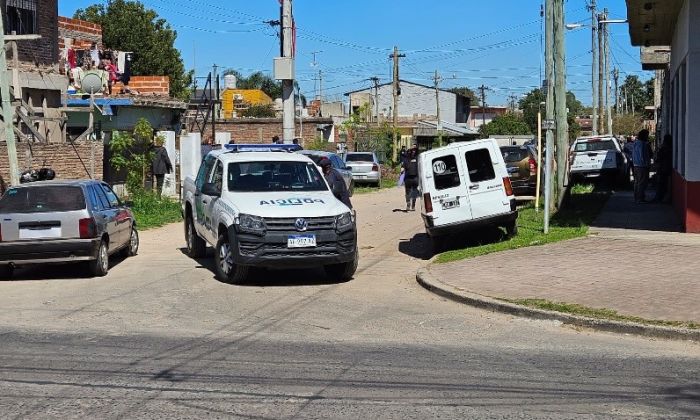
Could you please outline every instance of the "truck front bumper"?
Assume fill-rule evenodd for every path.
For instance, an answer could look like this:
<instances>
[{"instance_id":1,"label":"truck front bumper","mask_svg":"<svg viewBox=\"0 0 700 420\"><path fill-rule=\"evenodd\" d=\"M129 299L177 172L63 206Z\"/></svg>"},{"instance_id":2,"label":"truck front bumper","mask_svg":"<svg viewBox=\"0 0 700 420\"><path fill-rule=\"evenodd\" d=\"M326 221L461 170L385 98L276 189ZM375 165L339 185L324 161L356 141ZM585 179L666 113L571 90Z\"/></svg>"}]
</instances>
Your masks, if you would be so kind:
<instances>
[{"instance_id":1,"label":"truck front bumper","mask_svg":"<svg viewBox=\"0 0 700 420\"><path fill-rule=\"evenodd\" d=\"M356 258L357 246L357 238L356 229L352 229L345 232L339 233L333 230L322 230L303 233L313 233L316 237L317 246L304 248L289 248L287 243L289 236L300 234L296 231L279 231L267 232L264 236L260 236L236 232L232 226L229 230L229 236L234 254L234 263L246 266L272 268L308 268L349 262Z\"/></svg>"}]
</instances>

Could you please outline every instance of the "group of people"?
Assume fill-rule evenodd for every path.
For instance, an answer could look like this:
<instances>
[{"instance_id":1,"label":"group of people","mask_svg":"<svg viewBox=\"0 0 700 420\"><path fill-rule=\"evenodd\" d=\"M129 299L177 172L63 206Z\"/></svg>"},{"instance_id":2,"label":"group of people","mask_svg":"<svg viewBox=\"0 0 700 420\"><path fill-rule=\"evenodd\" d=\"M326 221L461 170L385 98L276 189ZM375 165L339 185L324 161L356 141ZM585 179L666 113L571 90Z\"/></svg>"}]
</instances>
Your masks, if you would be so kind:
<instances>
[{"instance_id":1,"label":"group of people","mask_svg":"<svg viewBox=\"0 0 700 420\"><path fill-rule=\"evenodd\" d=\"M633 174L634 184L634 199L636 203L645 203L649 202L646 197L646 190L648 186L651 167L652 150L649 141L649 131L645 129L640 131L635 139L630 138L624 146L623 151L627 158L629 168ZM665 200L669 187L672 165L673 154L672 151L673 144L671 135L665 135L661 145L657 151L655 160L657 185L655 197L652 201L656 202L660 202Z\"/></svg>"},{"instance_id":2,"label":"group of people","mask_svg":"<svg viewBox=\"0 0 700 420\"><path fill-rule=\"evenodd\" d=\"M79 50L72 48L71 43L67 43L66 49L64 54L67 75L69 76L70 84L76 91L82 90L82 81L85 74L90 71L98 70L102 72L103 89L111 96L114 83L120 82L124 84L124 91L129 92L128 86L131 76L131 63L132 57L130 53L111 51L113 50L100 50L96 43L92 43L90 50Z\"/></svg>"}]
</instances>

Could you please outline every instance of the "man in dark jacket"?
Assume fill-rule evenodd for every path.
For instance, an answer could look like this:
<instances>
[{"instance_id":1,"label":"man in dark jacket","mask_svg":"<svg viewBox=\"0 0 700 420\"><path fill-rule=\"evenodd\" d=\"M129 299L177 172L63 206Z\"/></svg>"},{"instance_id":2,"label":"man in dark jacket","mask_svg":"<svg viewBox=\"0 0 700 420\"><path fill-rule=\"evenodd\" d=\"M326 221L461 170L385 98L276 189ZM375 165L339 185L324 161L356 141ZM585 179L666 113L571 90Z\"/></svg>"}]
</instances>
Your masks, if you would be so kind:
<instances>
[{"instance_id":1,"label":"man in dark jacket","mask_svg":"<svg viewBox=\"0 0 700 420\"><path fill-rule=\"evenodd\" d=\"M416 147L414 147L408 151L405 159L402 164L402 171L404 176L404 180L406 204L406 211L415 211L415 205L419 195L418 188L419 184L418 179L418 151Z\"/></svg>"},{"instance_id":2,"label":"man in dark jacket","mask_svg":"<svg viewBox=\"0 0 700 420\"><path fill-rule=\"evenodd\" d=\"M157 194L159 198L161 197L165 174L168 174L172 172L172 165L168 155L167 151L163 145L162 139L156 137L153 147L152 172L154 177L157 190Z\"/></svg>"},{"instance_id":3,"label":"man in dark jacket","mask_svg":"<svg viewBox=\"0 0 700 420\"><path fill-rule=\"evenodd\" d=\"M352 210L352 205L350 200L350 196L345 181L340 173L333 168L331 162L328 158L324 158L318 163L322 170L325 178L335 196L348 207Z\"/></svg>"}]
</instances>

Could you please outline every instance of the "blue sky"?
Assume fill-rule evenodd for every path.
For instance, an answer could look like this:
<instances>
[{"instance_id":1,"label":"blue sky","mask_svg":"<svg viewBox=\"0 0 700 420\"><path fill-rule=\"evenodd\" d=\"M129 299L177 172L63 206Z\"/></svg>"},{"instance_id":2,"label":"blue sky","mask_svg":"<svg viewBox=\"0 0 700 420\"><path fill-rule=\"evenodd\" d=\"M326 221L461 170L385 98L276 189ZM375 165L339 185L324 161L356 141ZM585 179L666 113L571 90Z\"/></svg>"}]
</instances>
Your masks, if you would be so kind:
<instances>
[{"instance_id":1,"label":"blue sky","mask_svg":"<svg viewBox=\"0 0 700 420\"><path fill-rule=\"evenodd\" d=\"M357 0L351 1L294 0L294 14L298 30L296 76L306 97L314 97L316 75L319 69L323 72L324 97L328 100L341 99L344 92L371 86L368 77L377 76L384 82L390 81L391 71L388 55L396 44L406 56L401 63L401 78L430 85L433 72L437 69L443 77L442 87L467 86L474 88L483 84L488 87L487 104L506 104L511 95L521 96L539 84L542 52L541 45L540 0L433 0ZM197 76L205 76L215 63L221 68L234 68L245 74L258 70L271 73L272 60L279 52L276 30L261 22L279 19L279 0L143 0L144 4L155 10L178 31L177 44L188 69L195 68ZM590 104L591 57L590 29L585 28L566 32L568 86L583 103ZM636 74L646 80L652 73L641 71L638 48L631 48L627 24L610 25L613 64L620 69L622 79L628 74ZM566 22L590 23L590 14L586 9L586 0L566 0ZM599 9L608 7L611 19L626 19L625 0L598 0ZM98 0L59 0L60 15L72 16L75 10L102 1ZM314 65L313 51L318 51Z\"/></svg>"}]
</instances>

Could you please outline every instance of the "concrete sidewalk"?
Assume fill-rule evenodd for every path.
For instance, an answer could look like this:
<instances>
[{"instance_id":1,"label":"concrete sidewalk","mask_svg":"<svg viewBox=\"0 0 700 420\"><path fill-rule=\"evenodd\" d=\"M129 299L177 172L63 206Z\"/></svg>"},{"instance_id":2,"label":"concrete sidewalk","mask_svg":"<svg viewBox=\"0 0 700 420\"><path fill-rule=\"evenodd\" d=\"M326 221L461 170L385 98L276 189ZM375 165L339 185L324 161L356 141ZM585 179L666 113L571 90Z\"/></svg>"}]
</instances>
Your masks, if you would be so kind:
<instances>
[{"instance_id":1,"label":"concrete sidewalk","mask_svg":"<svg viewBox=\"0 0 700 420\"><path fill-rule=\"evenodd\" d=\"M533 298L584 305L589 307L612 309L623 315L660 320L700 322L700 235L678 233L679 224L670 206L662 204L634 204L630 192L621 192L613 195L592 228L590 237L502 252L452 263L430 265L427 269L431 277L455 289L486 297L512 299Z\"/></svg>"}]
</instances>

